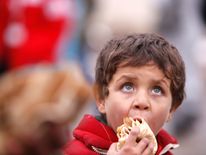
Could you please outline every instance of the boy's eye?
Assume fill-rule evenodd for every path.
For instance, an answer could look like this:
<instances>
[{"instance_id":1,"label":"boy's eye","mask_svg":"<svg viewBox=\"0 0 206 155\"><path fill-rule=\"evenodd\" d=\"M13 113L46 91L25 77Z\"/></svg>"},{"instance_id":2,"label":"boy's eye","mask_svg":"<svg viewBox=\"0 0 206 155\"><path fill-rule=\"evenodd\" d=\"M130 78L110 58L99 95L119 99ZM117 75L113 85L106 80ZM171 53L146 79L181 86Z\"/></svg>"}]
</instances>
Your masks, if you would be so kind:
<instances>
[{"instance_id":1,"label":"boy's eye","mask_svg":"<svg viewBox=\"0 0 206 155\"><path fill-rule=\"evenodd\" d=\"M161 87L157 86L155 86L154 88L153 86L152 92L153 94L158 95L162 95L163 93L163 91Z\"/></svg>"},{"instance_id":2,"label":"boy's eye","mask_svg":"<svg viewBox=\"0 0 206 155\"><path fill-rule=\"evenodd\" d=\"M134 88L132 83L128 82L126 83L124 83L121 88L122 91L127 93L130 92L134 91Z\"/></svg>"}]
</instances>

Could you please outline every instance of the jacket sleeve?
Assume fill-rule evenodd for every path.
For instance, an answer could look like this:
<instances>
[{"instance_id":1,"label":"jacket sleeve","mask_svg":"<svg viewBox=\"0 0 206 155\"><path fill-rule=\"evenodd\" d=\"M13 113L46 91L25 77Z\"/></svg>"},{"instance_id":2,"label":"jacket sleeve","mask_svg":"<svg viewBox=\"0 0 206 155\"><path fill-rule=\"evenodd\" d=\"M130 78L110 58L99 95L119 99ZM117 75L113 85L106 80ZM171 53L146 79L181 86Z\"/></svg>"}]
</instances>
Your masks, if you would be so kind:
<instances>
[{"instance_id":1,"label":"jacket sleeve","mask_svg":"<svg viewBox=\"0 0 206 155\"><path fill-rule=\"evenodd\" d=\"M80 141L76 140L73 140L67 144L63 149L63 155L97 155L99 154L93 151L93 150L89 148L84 144Z\"/></svg>"}]
</instances>

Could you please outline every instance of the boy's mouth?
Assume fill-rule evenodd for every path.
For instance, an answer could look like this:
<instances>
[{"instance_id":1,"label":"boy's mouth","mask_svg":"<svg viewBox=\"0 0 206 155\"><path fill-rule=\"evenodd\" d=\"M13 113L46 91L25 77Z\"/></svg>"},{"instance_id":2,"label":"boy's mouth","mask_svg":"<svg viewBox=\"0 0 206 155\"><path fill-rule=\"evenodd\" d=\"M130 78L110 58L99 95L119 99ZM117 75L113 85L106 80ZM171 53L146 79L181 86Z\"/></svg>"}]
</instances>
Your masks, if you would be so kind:
<instances>
[{"instance_id":1,"label":"boy's mouth","mask_svg":"<svg viewBox=\"0 0 206 155\"><path fill-rule=\"evenodd\" d=\"M139 121L140 125L142 123L142 119L144 118L141 117L134 117L133 120L135 121Z\"/></svg>"}]
</instances>

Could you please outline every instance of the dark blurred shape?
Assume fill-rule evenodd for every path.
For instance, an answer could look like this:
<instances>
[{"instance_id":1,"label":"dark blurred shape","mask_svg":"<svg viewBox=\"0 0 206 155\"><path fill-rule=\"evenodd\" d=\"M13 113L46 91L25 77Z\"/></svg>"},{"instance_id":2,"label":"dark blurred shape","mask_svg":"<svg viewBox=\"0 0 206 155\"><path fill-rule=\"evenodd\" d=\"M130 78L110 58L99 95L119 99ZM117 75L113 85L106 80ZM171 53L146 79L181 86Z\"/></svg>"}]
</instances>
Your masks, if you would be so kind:
<instances>
[{"instance_id":1,"label":"dark blurred shape","mask_svg":"<svg viewBox=\"0 0 206 155\"><path fill-rule=\"evenodd\" d=\"M206 27L206 0L201 0L200 7L200 15L203 22Z\"/></svg>"},{"instance_id":2,"label":"dark blurred shape","mask_svg":"<svg viewBox=\"0 0 206 155\"><path fill-rule=\"evenodd\" d=\"M183 1L175 0L169 0L171 1L167 1L165 5L164 6L163 8L162 6L161 12L162 17L159 25L159 28L158 28L161 33L165 33L167 34L168 32L172 33L176 33L179 28L180 30L181 18L180 14L181 12L181 8Z\"/></svg>"},{"instance_id":3,"label":"dark blurred shape","mask_svg":"<svg viewBox=\"0 0 206 155\"><path fill-rule=\"evenodd\" d=\"M0 79L0 151L0 155L56 155L61 154L61 147L68 141L69 135L69 124L74 120L81 110L91 97L91 90L84 78L79 67L73 64L69 64L68 66L54 68L51 66L40 65L31 69L23 69L9 72L3 75Z\"/></svg>"},{"instance_id":4,"label":"dark blurred shape","mask_svg":"<svg viewBox=\"0 0 206 155\"><path fill-rule=\"evenodd\" d=\"M197 121L198 121L200 116L198 114L194 113L191 112L191 113L182 110L181 112L182 113L177 116L179 117L176 117L176 120L174 124L174 134L179 137L182 138L180 137L188 136L194 131L196 124L197 126ZM181 116L183 117L180 117Z\"/></svg>"}]
</instances>

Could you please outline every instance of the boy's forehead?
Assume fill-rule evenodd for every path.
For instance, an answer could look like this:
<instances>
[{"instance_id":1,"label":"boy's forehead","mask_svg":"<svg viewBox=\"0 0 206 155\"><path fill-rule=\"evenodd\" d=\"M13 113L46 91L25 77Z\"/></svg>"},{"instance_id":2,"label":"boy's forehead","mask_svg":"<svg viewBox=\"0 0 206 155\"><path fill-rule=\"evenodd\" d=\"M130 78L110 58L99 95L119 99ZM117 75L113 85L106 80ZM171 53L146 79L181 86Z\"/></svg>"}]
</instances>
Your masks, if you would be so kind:
<instances>
[{"instance_id":1,"label":"boy's forehead","mask_svg":"<svg viewBox=\"0 0 206 155\"><path fill-rule=\"evenodd\" d=\"M127 61L121 63L117 66L116 71L116 72L123 71L123 69L132 68L135 70L136 68L136 70L140 70L141 69L146 70L146 68L150 70L157 69L164 74L164 73L158 65L158 63L157 65L154 61L150 61L144 64L137 64L139 63L135 64L131 64ZM129 72L129 71L130 70L126 71Z\"/></svg>"}]
</instances>

